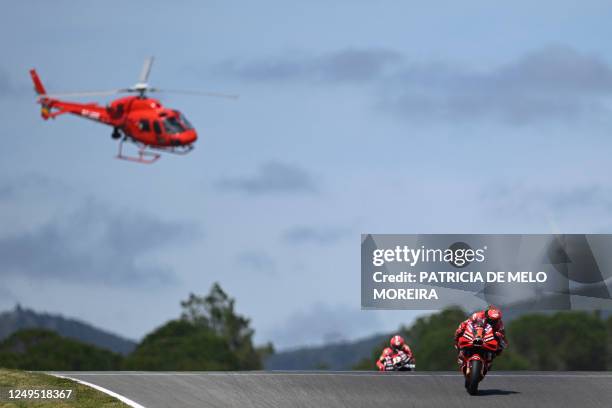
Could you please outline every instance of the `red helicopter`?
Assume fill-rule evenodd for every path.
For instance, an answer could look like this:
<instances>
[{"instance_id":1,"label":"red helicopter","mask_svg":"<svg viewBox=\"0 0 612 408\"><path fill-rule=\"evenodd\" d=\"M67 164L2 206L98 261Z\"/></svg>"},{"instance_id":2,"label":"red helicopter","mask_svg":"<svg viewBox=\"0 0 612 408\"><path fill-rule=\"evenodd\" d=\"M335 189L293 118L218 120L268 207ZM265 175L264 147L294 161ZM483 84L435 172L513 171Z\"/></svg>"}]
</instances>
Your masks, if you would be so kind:
<instances>
[{"instance_id":1,"label":"red helicopter","mask_svg":"<svg viewBox=\"0 0 612 408\"><path fill-rule=\"evenodd\" d=\"M192 149L197 137L196 131L184 115L177 110L166 108L158 100L147 97L147 93L169 92L236 99L239 96L210 92L171 90L164 90L152 87L147 83L154 57L150 57L145 60L138 82L131 87L104 91L55 94L48 95L35 69L30 70L35 90L39 96L38 102L41 106L41 116L45 120L69 113L99 122L113 127L112 139L120 139L117 158L147 164L153 163L161 157L160 152L179 154L188 154ZM134 93L138 95L124 97L115 100L106 106L101 106L95 103L82 103L62 101L58 98L74 97L105 96L122 93ZM127 156L123 154L123 144L127 141L138 145L138 156Z\"/></svg>"}]
</instances>

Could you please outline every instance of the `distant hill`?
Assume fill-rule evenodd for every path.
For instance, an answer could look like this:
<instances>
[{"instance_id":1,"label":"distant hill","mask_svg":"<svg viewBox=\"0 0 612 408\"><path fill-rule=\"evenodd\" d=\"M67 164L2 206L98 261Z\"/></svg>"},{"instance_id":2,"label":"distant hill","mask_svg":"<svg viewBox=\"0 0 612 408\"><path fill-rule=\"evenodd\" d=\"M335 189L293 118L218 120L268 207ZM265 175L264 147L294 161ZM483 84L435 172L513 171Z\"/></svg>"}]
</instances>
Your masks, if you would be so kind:
<instances>
[{"instance_id":1,"label":"distant hill","mask_svg":"<svg viewBox=\"0 0 612 408\"><path fill-rule=\"evenodd\" d=\"M288 351L283 351L270 355L264 362L264 368L268 370L302 370L315 369L348 370L365 358L371 358L373 349L377 347L390 338L392 334L378 334L354 341L347 341L314 347L306 347ZM376 364L373 360L372 365Z\"/></svg>"},{"instance_id":2,"label":"distant hill","mask_svg":"<svg viewBox=\"0 0 612 408\"><path fill-rule=\"evenodd\" d=\"M0 343L0 363L3 367L30 370L118 370L121 366L122 356L116 353L72 339L61 336L54 331L42 329L22 329L12 334Z\"/></svg>"},{"instance_id":3,"label":"distant hill","mask_svg":"<svg viewBox=\"0 0 612 408\"><path fill-rule=\"evenodd\" d=\"M25 309L17 305L14 310L0 313L0 341L5 339L15 332L24 329L34 328L51 330L65 337L71 338L101 348L125 355L129 354L136 347L136 342L121 337L75 319L64 318L63 316L44 313L39 313L29 309Z\"/></svg>"}]
</instances>

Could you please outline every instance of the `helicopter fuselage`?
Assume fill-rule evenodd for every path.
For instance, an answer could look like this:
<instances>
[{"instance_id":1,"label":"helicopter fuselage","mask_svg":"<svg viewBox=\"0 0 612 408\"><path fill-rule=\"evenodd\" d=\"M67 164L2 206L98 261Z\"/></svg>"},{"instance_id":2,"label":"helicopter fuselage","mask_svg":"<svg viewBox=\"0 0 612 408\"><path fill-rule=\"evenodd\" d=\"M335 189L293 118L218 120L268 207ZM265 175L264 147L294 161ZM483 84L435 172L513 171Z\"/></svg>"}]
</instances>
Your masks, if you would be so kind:
<instances>
[{"instance_id":1,"label":"helicopter fuselage","mask_svg":"<svg viewBox=\"0 0 612 408\"><path fill-rule=\"evenodd\" d=\"M45 119L54 118L62 114L69 113L102 123L113 127L135 142L149 146L161 148L185 146L189 146L197 140L197 132L179 111L164 107L157 99L137 96L129 96L115 100L106 106L101 106L95 103L82 103L68 102L42 96L39 101L41 105L41 116Z\"/></svg>"}]
</instances>

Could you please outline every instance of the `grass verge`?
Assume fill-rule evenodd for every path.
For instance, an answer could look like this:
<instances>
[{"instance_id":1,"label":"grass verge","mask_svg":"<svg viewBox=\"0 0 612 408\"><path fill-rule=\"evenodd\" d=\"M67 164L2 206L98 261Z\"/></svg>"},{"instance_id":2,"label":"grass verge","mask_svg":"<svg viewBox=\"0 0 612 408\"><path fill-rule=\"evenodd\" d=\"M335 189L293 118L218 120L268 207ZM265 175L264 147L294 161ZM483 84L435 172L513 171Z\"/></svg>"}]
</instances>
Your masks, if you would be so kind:
<instances>
[{"instance_id":1,"label":"grass verge","mask_svg":"<svg viewBox=\"0 0 612 408\"><path fill-rule=\"evenodd\" d=\"M129 408L127 405L108 395L84 385L75 382L67 379L58 378L47 374L5 369L0 369L0 385L2 400L0 400L0 408L112 408ZM72 390L73 398L62 400L58 399L50 400L45 400L39 399L33 400L7 400L8 389L57 389Z\"/></svg>"}]
</instances>

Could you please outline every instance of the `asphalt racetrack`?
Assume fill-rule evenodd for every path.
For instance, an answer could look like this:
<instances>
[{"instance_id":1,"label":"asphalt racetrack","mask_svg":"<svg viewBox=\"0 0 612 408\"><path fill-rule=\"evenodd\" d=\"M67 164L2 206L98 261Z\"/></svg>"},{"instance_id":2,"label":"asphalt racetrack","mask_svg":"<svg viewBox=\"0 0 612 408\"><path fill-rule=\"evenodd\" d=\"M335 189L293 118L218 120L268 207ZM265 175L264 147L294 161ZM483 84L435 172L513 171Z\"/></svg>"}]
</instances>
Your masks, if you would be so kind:
<instances>
[{"instance_id":1,"label":"asphalt racetrack","mask_svg":"<svg viewBox=\"0 0 612 408\"><path fill-rule=\"evenodd\" d=\"M491 372L480 385L480 396L469 396L463 387L463 377L457 372L425 372L391 373L363 372L293 372L72 372L52 373L88 383L111 391L134 402L132 406L148 408L210 407L221 408L295 408L299 407L328 408L345 407L349 408L368 407L457 407L474 408L478 407L497 408L509 407L570 408L612 407L612 372Z\"/></svg>"}]
</instances>

